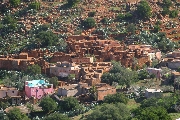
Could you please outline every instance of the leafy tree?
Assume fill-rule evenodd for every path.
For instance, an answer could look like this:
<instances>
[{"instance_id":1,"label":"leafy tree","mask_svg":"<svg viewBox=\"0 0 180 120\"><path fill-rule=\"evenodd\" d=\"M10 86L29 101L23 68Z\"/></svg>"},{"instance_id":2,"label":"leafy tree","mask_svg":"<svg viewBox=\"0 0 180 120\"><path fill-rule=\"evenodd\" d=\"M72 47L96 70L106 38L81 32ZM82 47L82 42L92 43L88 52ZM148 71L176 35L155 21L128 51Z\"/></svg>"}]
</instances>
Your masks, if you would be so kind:
<instances>
[{"instance_id":1,"label":"leafy tree","mask_svg":"<svg viewBox=\"0 0 180 120\"><path fill-rule=\"evenodd\" d=\"M146 99L141 102L141 106L139 106L143 109L147 107L152 107L150 106L156 107L160 106L164 108L169 112L174 112L175 111L173 107L176 102L178 101L178 97L177 97L174 95L170 96L167 96L159 98L153 98L155 97L147 99Z\"/></svg>"},{"instance_id":2,"label":"leafy tree","mask_svg":"<svg viewBox=\"0 0 180 120\"><path fill-rule=\"evenodd\" d=\"M71 120L68 118L69 117L60 113L53 113L49 115L46 117L42 119L44 120Z\"/></svg>"},{"instance_id":3,"label":"leafy tree","mask_svg":"<svg viewBox=\"0 0 180 120\"><path fill-rule=\"evenodd\" d=\"M177 70L177 72L180 72L180 67L178 67Z\"/></svg>"},{"instance_id":4,"label":"leafy tree","mask_svg":"<svg viewBox=\"0 0 180 120\"><path fill-rule=\"evenodd\" d=\"M108 23L108 19L109 18L105 17L100 21L104 24L107 24Z\"/></svg>"},{"instance_id":5,"label":"leafy tree","mask_svg":"<svg viewBox=\"0 0 180 120\"><path fill-rule=\"evenodd\" d=\"M63 107L63 110L68 111L76 109L79 105L79 103L77 99L73 97L66 97L68 98L64 98L64 103L62 107Z\"/></svg>"},{"instance_id":6,"label":"leafy tree","mask_svg":"<svg viewBox=\"0 0 180 120\"><path fill-rule=\"evenodd\" d=\"M147 70L143 69L139 71L138 74L140 80L143 80L148 78L149 72L148 74Z\"/></svg>"},{"instance_id":7,"label":"leafy tree","mask_svg":"<svg viewBox=\"0 0 180 120\"><path fill-rule=\"evenodd\" d=\"M157 107L153 107L139 108L134 112L135 116L135 118L137 118L139 120L171 120L171 118L168 114L165 108L158 106Z\"/></svg>"},{"instance_id":8,"label":"leafy tree","mask_svg":"<svg viewBox=\"0 0 180 120\"><path fill-rule=\"evenodd\" d=\"M79 1L80 3L80 0L67 0L67 4L71 7L75 6L75 4L76 6Z\"/></svg>"},{"instance_id":9,"label":"leafy tree","mask_svg":"<svg viewBox=\"0 0 180 120\"><path fill-rule=\"evenodd\" d=\"M39 65L35 64L34 65L28 66L28 67L25 72L30 75L34 75L41 74L41 67Z\"/></svg>"},{"instance_id":10,"label":"leafy tree","mask_svg":"<svg viewBox=\"0 0 180 120\"><path fill-rule=\"evenodd\" d=\"M128 99L125 95L120 93L118 93L114 94L105 96L104 101L106 103L122 103L127 104L128 103Z\"/></svg>"},{"instance_id":11,"label":"leafy tree","mask_svg":"<svg viewBox=\"0 0 180 120\"><path fill-rule=\"evenodd\" d=\"M51 46L56 46L56 45L58 41L58 36L52 32L50 31L45 32L47 31L42 31L40 32L36 35L37 41L39 41L40 42L42 47Z\"/></svg>"},{"instance_id":12,"label":"leafy tree","mask_svg":"<svg viewBox=\"0 0 180 120\"><path fill-rule=\"evenodd\" d=\"M131 23L132 24L127 25L127 32L132 33L130 34L134 34L136 29L135 25Z\"/></svg>"},{"instance_id":13,"label":"leafy tree","mask_svg":"<svg viewBox=\"0 0 180 120\"><path fill-rule=\"evenodd\" d=\"M7 108L7 107L11 105L7 102L2 102L1 100L0 104L0 108L4 109L3 110Z\"/></svg>"},{"instance_id":14,"label":"leafy tree","mask_svg":"<svg viewBox=\"0 0 180 120\"><path fill-rule=\"evenodd\" d=\"M158 32L160 31L160 26L159 25L155 25L154 28L153 32L157 33Z\"/></svg>"},{"instance_id":15,"label":"leafy tree","mask_svg":"<svg viewBox=\"0 0 180 120\"><path fill-rule=\"evenodd\" d=\"M92 97L93 98L95 99L93 100L97 100L97 90L96 86L93 85L90 89L90 94Z\"/></svg>"},{"instance_id":16,"label":"leafy tree","mask_svg":"<svg viewBox=\"0 0 180 120\"><path fill-rule=\"evenodd\" d=\"M30 120L25 114L21 113L20 109L15 107L14 108L8 111L7 115L9 119L10 120Z\"/></svg>"},{"instance_id":17,"label":"leafy tree","mask_svg":"<svg viewBox=\"0 0 180 120\"><path fill-rule=\"evenodd\" d=\"M89 29L95 27L96 23L94 19L91 17L86 18L83 22L83 26L87 29Z\"/></svg>"},{"instance_id":18,"label":"leafy tree","mask_svg":"<svg viewBox=\"0 0 180 120\"><path fill-rule=\"evenodd\" d=\"M55 109L56 111L57 106L56 102L51 98L50 97L46 97L42 99L39 105L41 108L42 106L42 110L48 113L53 112Z\"/></svg>"},{"instance_id":19,"label":"leafy tree","mask_svg":"<svg viewBox=\"0 0 180 120\"><path fill-rule=\"evenodd\" d=\"M9 2L12 7L16 7L20 4L21 0L9 0Z\"/></svg>"},{"instance_id":20,"label":"leafy tree","mask_svg":"<svg viewBox=\"0 0 180 120\"><path fill-rule=\"evenodd\" d=\"M170 6L171 8L172 4L171 0L163 0L162 4L163 2L163 9L165 7L169 9Z\"/></svg>"},{"instance_id":21,"label":"leafy tree","mask_svg":"<svg viewBox=\"0 0 180 120\"><path fill-rule=\"evenodd\" d=\"M148 3L148 2L144 0L140 2L137 7L137 11L136 11L139 17L143 19L147 19L151 17L151 8Z\"/></svg>"},{"instance_id":22,"label":"leafy tree","mask_svg":"<svg viewBox=\"0 0 180 120\"><path fill-rule=\"evenodd\" d=\"M40 2L33 2L31 3L30 3L28 7L30 8L28 9L32 9L39 10L40 8Z\"/></svg>"},{"instance_id":23,"label":"leafy tree","mask_svg":"<svg viewBox=\"0 0 180 120\"><path fill-rule=\"evenodd\" d=\"M116 20L118 21L127 20L131 20L133 16L132 15L132 14L128 12L129 13L123 14L121 13L117 15Z\"/></svg>"},{"instance_id":24,"label":"leafy tree","mask_svg":"<svg viewBox=\"0 0 180 120\"><path fill-rule=\"evenodd\" d=\"M130 113L126 106L127 105L125 105L122 103L119 103L115 104L104 104L96 108L95 109L89 116L88 114L87 120L128 120L130 117Z\"/></svg>"},{"instance_id":25,"label":"leafy tree","mask_svg":"<svg viewBox=\"0 0 180 120\"><path fill-rule=\"evenodd\" d=\"M5 17L4 16L3 23L4 24L8 25L7 26L6 30L7 29L11 29L7 31L13 31L17 29L17 21L13 16L9 15ZM3 26L2 27L3 29Z\"/></svg>"},{"instance_id":26,"label":"leafy tree","mask_svg":"<svg viewBox=\"0 0 180 120\"><path fill-rule=\"evenodd\" d=\"M49 79L49 83L52 84L53 84L53 88L55 89L57 87L58 83L58 78L57 77L53 77Z\"/></svg>"},{"instance_id":27,"label":"leafy tree","mask_svg":"<svg viewBox=\"0 0 180 120\"><path fill-rule=\"evenodd\" d=\"M163 16L168 15L170 12L169 8L165 7L164 6L162 13Z\"/></svg>"},{"instance_id":28,"label":"leafy tree","mask_svg":"<svg viewBox=\"0 0 180 120\"><path fill-rule=\"evenodd\" d=\"M69 74L68 77L69 80L75 79L75 74Z\"/></svg>"},{"instance_id":29,"label":"leafy tree","mask_svg":"<svg viewBox=\"0 0 180 120\"><path fill-rule=\"evenodd\" d=\"M178 15L178 10L172 10L169 15L170 18L176 18Z\"/></svg>"},{"instance_id":30,"label":"leafy tree","mask_svg":"<svg viewBox=\"0 0 180 120\"><path fill-rule=\"evenodd\" d=\"M103 74L101 78L102 82L104 82L108 84L112 85L113 82L117 82L120 85L127 85L125 86L129 87L131 83L138 81L138 75L136 71L133 71L130 69L123 67L120 63L116 62L112 62L113 66L109 72Z\"/></svg>"}]
</instances>

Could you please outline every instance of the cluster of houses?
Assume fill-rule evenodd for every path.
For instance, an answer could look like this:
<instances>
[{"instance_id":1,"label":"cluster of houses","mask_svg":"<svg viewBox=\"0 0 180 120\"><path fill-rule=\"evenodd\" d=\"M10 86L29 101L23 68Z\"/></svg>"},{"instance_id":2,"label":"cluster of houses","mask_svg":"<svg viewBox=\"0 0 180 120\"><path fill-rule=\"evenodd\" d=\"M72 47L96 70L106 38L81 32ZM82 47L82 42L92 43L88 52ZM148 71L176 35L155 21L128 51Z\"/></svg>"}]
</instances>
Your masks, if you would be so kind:
<instances>
[{"instance_id":1,"label":"cluster of houses","mask_svg":"<svg viewBox=\"0 0 180 120\"><path fill-rule=\"evenodd\" d=\"M51 77L54 76L58 77L60 79L72 75L74 76L71 81L67 82L61 81L59 85L56 89L53 89L53 85L48 83L46 80L41 80L25 81L25 91L19 91L14 88L10 88L3 86L0 87L0 98L5 100L8 96L12 100L12 104L19 104L23 101L33 98L33 99L40 100L44 96L55 93L59 96L63 96L67 97L70 96L74 96L78 97L90 94L90 90L92 86L95 86L97 90L97 100L103 100L106 95L116 93L116 88L101 82L101 77L104 73L109 71L112 66L110 60L121 61L121 64L127 67L134 67L133 64L141 67L145 64L150 65L153 59L157 59L161 62L161 52L153 48L149 45L130 45L126 48L123 43L112 40L100 40L95 36L70 36L67 41L68 45L68 53L64 53L60 52L52 53L47 50L37 50L25 51L17 55L12 55L0 56L0 69L13 70L25 70L29 66L34 64L38 64L41 68L43 73L44 73ZM167 54L167 57L162 60L162 63L166 66L172 69L179 68L180 66L180 62L178 59L180 56L180 52L178 51ZM162 70L157 68L147 68L148 72L155 75L156 78L160 79ZM146 97L151 96L150 93L153 93L153 95L162 91L160 90L147 89L145 95ZM44 55L49 56L52 58L48 61L44 59ZM134 58L137 59L135 64ZM174 75L178 75L175 72Z\"/></svg>"},{"instance_id":2,"label":"cluster of houses","mask_svg":"<svg viewBox=\"0 0 180 120\"><path fill-rule=\"evenodd\" d=\"M59 80L72 74L75 76L72 79L72 81L80 81L72 84L61 81L61 84L56 88L58 89L53 89L53 85L44 80L25 81L25 91L21 92L14 88L10 88L2 86L0 90L1 94L1 99L8 97L12 98L12 104L20 104L21 100L24 100L33 98L38 100L47 95L56 93L59 96L79 96L86 95L90 94L90 87L95 86L97 90L97 100L103 100L106 95L116 93L116 88L101 82L101 77L104 72L108 72L112 66L110 61L113 60L119 61L127 67L133 67L133 62L134 58L137 58L135 65L139 65L142 66L146 64L150 65L153 59L157 59L161 60L161 51L153 49L150 45L129 45L126 49L123 43L111 40L100 40L95 36L72 36L68 38L67 42L69 45L68 49L68 53L64 53L60 52L52 53L47 50L38 50L24 51L18 55L14 55L0 56L0 69L13 70L25 70L29 65L38 64L41 68L43 73L49 76L55 76L59 78ZM154 74L157 78L161 78L161 69L153 68L148 68L147 71ZM48 61L44 59L44 55L49 56L52 58ZM172 53L176 55L174 59L178 57L178 53Z\"/></svg>"}]
</instances>

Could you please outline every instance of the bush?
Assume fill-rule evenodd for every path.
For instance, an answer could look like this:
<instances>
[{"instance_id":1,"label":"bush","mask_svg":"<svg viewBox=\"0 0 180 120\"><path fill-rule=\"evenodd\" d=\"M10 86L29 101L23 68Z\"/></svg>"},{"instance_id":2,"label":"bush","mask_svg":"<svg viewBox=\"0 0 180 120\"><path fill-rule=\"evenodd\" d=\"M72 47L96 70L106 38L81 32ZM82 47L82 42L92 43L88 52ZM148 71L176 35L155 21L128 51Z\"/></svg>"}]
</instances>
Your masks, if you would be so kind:
<instances>
[{"instance_id":1,"label":"bush","mask_svg":"<svg viewBox=\"0 0 180 120\"><path fill-rule=\"evenodd\" d=\"M88 13L88 17L94 17L96 13L97 12L93 11Z\"/></svg>"},{"instance_id":2,"label":"bush","mask_svg":"<svg viewBox=\"0 0 180 120\"><path fill-rule=\"evenodd\" d=\"M96 23L94 19L91 17L89 17L83 21L83 25L85 29L89 29L95 27Z\"/></svg>"},{"instance_id":3,"label":"bush","mask_svg":"<svg viewBox=\"0 0 180 120\"><path fill-rule=\"evenodd\" d=\"M29 4L29 9L33 9L38 10L40 9L40 3L38 2L31 2L33 3Z\"/></svg>"},{"instance_id":4,"label":"bush","mask_svg":"<svg viewBox=\"0 0 180 120\"><path fill-rule=\"evenodd\" d=\"M176 18L178 15L178 10L172 10L169 15L170 18Z\"/></svg>"}]
</instances>

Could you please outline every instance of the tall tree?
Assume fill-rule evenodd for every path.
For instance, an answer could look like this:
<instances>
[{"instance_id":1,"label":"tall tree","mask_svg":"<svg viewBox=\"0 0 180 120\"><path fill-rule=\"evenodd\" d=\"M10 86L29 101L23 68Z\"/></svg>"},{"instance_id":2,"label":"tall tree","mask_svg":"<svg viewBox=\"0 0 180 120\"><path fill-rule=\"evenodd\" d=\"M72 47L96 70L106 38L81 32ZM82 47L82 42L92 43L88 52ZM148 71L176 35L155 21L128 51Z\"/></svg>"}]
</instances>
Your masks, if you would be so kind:
<instances>
[{"instance_id":1,"label":"tall tree","mask_svg":"<svg viewBox=\"0 0 180 120\"><path fill-rule=\"evenodd\" d=\"M144 0L140 2L137 7L137 11L136 11L139 17L143 19L147 19L151 17L151 8L148 3L148 2Z\"/></svg>"},{"instance_id":2,"label":"tall tree","mask_svg":"<svg viewBox=\"0 0 180 120\"><path fill-rule=\"evenodd\" d=\"M43 120L71 120L68 118L69 117L60 113L53 113L42 119Z\"/></svg>"},{"instance_id":3,"label":"tall tree","mask_svg":"<svg viewBox=\"0 0 180 120\"><path fill-rule=\"evenodd\" d=\"M53 88L56 88L58 84L58 78L57 77L53 77L49 79L49 83L52 84L53 84Z\"/></svg>"},{"instance_id":4,"label":"tall tree","mask_svg":"<svg viewBox=\"0 0 180 120\"><path fill-rule=\"evenodd\" d=\"M16 7L20 4L21 0L9 0L10 4L12 7Z\"/></svg>"},{"instance_id":5,"label":"tall tree","mask_svg":"<svg viewBox=\"0 0 180 120\"><path fill-rule=\"evenodd\" d=\"M79 105L79 103L77 99L73 97L66 97L68 98L64 98L64 103L62 107L63 107L63 110L68 111L76 109Z\"/></svg>"},{"instance_id":6,"label":"tall tree","mask_svg":"<svg viewBox=\"0 0 180 120\"><path fill-rule=\"evenodd\" d=\"M39 105L39 106L43 108L41 109L47 113L53 112L53 111L57 109L57 105L55 101L51 98L50 97L46 97L42 99Z\"/></svg>"},{"instance_id":7,"label":"tall tree","mask_svg":"<svg viewBox=\"0 0 180 120\"><path fill-rule=\"evenodd\" d=\"M127 105L125 105L122 103L119 103L115 104L104 104L96 108L95 109L89 116L88 114L87 120L128 120L130 117L130 113L126 106Z\"/></svg>"},{"instance_id":8,"label":"tall tree","mask_svg":"<svg viewBox=\"0 0 180 120\"><path fill-rule=\"evenodd\" d=\"M35 64L34 65L28 66L28 67L25 72L30 75L34 75L41 74L41 67L39 65Z\"/></svg>"},{"instance_id":9,"label":"tall tree","mask_svg":"<svg viewBox=\"0 0 180 120\"><path fill-rule=\"evenodd\" d=\"M115 93L117 94L109 95L105 96L104 101L106 103L122 103L127 104L128 100L128 99L125 95L120 93Z\"/></svg>"},{"instance_id":10,"label":"tall tree","mask_svg":"<svg viewBox=\"0 0 180 120\"><path fill-rule=\"evenodd\" d=\"M134 112L135 116L133 117L136 118L139 120L171 120L171 118L168 114L165 108L157 106L158 107L153 107L139 108L135 111Z\"/></svg>"},{"instance_id":11,"label":"tall tree","mask_svg":"<svg viewBox=\"0 0 180 120\"><path fill-rule=\"evenodd\" d=\"M7 115L9 119L10 120L30 120L25 114L21 113L20 109L15 107L14 108L8 111Z\"/></svg>"}]
</instances>

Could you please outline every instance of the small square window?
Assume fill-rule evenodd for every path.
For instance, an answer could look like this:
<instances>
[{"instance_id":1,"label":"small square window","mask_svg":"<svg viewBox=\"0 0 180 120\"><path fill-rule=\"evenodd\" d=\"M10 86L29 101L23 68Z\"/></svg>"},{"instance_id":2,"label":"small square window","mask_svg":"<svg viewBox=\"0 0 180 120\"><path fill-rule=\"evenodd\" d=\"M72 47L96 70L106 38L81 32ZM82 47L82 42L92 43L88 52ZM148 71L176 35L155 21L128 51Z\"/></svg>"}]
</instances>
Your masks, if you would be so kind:
<instances>
[{"instance_id":1,"label":"small square window","mask_svg":"<svg viewBox=\"0 0 180 120\"><path fill-rule=\"evenodd\" d=\"M14 93L14 91L11 92Z\"/></svg>"}]
</instances>

